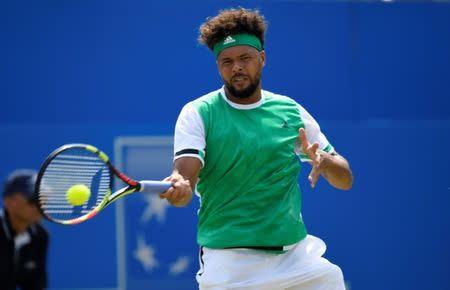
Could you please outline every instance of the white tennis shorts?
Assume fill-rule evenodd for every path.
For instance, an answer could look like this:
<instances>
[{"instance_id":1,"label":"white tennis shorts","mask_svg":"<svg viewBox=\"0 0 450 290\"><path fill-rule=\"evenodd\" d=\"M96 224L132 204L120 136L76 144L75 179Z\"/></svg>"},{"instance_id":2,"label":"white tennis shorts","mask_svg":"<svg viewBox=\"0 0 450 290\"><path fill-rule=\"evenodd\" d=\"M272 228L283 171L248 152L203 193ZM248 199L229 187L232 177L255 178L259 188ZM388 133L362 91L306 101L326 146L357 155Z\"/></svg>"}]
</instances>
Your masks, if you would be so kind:
<instances>
[{"instance_id":1,"label":"white tennis shorts","mask_svg":"<svg viewBox=\"0 0 450 290\"><path fill-rule=\"evenodd\" d=\"M200 258L200 268L196 276L200 290L217 290L232 289L255 290L345 290L343 275L340 268L321 256L326 252L326 245L320 238L309 235L285 253L281 254L275 254L257 250L241 248L235 249L214 249L202 247Z\"/></svg>"}]
</instances>

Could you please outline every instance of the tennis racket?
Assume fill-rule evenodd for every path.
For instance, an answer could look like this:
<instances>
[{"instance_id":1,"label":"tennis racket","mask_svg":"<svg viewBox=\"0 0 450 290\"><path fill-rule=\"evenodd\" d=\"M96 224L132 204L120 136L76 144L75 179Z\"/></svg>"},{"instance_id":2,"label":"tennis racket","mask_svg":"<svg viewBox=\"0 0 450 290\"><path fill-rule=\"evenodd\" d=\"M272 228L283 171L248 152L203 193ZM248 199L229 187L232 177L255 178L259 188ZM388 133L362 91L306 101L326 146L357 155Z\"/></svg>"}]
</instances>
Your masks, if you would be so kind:
<instances>
[{"instance_id":1,"label":"tennis racket","mask_svg":"<svg viewBox=\"0 0 450 290\"><path fill-rule=\"evenodd\" d=\"M173 185L169 182L155 181L150 180L136 181L126 176L112 165L107 155L95 147L87 144L69 144L61 147L52 152L42 165L37 177L35 193L39 208L44 217L53 222L67 225L80 223L94 217L103 209L113 202L124 196L135 192L154 193L163 193ZM83 187L86 200L77 206L68 197L68 191L75 186ZM114 176L125 182L126 186L117 191L112 192Z\"/></svg>"}]
</instances>

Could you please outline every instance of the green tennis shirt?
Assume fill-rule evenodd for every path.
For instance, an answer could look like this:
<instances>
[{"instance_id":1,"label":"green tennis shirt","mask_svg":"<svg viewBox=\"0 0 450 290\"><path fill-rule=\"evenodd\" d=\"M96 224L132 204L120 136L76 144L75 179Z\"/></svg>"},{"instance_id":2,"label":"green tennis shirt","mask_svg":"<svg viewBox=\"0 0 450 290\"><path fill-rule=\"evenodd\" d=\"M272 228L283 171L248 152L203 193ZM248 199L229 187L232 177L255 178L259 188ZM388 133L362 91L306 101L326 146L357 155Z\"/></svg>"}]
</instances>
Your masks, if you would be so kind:
<instances>
[{"instance_id":1,"label":"green tennis shirt","mask_svg":"<svg viewBox=\"0 0 450 290\"><path fill-rule=\"evenodd\" d=\"M175 158L186 156L194 156L200 159L203 163L196 189L201 202L198 217L198 229L197 240L200 245L212 248L243 247L248 246L284 246L293 244L304 238L307 233L306 228L301 216L301 194L297 179L300 169L298 131L300 127L305 128L317 124L303 108L290 98L268 92L262 90L262 99L257 104L241 105L233 103L226 98L223 88L191 102L183 108L178 120L175 132ZM334 150L318 128L309 129L310 133L316 131L312 138L320 140L319 145L328 151Z\"/></svg>"}]
</instances>

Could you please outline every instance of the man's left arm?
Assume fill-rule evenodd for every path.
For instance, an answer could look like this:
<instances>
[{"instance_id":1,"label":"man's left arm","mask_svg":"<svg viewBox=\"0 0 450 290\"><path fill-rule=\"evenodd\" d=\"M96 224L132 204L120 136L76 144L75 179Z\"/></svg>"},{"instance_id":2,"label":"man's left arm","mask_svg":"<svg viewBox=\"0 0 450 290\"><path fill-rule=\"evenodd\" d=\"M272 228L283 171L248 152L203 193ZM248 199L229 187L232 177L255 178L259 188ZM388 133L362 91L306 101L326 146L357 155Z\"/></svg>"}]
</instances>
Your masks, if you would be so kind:
<instances>
[{"instance_id":1,"label":"man's left arm","mask_svg":"<svg viewBox=\"0 0 450 290\"><path fill-rule=\"evenodd\" d=\"M313 189L320 175L324 177L331 185L339 189L346 190L351 189L353 182L353 176L349 164L345 158L335 152L328 153L322 150L318 150L320 144L316 143L310 144L307 139L304 128L300 128L299 133L303 151L310 159L309 163L313 166L308 178Z\"/></svg>"},{"instance_id":2,"label":"man's left arm","mask_svg":"<svg viewBox=\"0 0 450 290\"><path fill-rule=\"evenodd\" d=\"M339 189L346 190L351 189L353 182L353 178L351 170L348 161L344 157L340 155L335 152L331 153L327 153L323 151L319 151L318 156L313 162L313 169L314 167L314 162L317 163L317 170L311 172L315 175L319 174L323 176L331 185ZM313 176L312 177L310 173L309 181L314 181L314 185L319 177L317 176Z\"/></svg>"}]
</instances>

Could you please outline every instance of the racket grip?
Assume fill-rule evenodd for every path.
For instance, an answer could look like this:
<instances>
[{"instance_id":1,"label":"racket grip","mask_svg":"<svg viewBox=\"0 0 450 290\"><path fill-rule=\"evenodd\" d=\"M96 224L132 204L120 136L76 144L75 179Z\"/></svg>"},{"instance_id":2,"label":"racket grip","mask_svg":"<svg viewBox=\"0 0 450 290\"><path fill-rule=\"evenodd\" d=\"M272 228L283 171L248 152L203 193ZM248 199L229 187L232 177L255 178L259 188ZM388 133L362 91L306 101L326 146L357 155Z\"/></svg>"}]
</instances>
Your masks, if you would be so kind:
<instances>
[{"instance_id":1,"label":"racket grip","mask_svg":"<svg viewBox=\"0 0 450 290\"><path fill-rule=\"evenodd\" d=\"M172 186L171 182L160 181L156 181L144 180L139 182L141 186L139 191L141 192L148 193L161 193L166 191Z\"/></svg>"}]
</instances>

